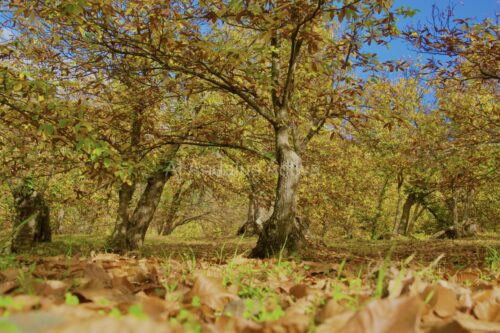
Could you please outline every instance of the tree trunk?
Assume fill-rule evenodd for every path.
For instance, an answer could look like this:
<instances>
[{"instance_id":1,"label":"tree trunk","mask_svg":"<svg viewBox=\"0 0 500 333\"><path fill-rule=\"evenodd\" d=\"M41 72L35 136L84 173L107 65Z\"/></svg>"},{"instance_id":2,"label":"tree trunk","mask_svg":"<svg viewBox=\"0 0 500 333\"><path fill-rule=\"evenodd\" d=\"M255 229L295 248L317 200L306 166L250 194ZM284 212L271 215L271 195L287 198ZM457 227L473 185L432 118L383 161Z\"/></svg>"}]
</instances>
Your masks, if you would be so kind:
<instances>
[{"instance_id":1,"label":"tree trunk","mask_svg":"<svg viewBox=\"0 0 500 333\"><path fill-rule=\"evenodd\" d=\"M133 214L129 220L127 232L127 242L128 250L136 250L141 248L143 244L147 230L153 217L161 197L165 184L173 174L173 170L172 163L180 146L177 144L172 146L167 154L168 157L161 164L161 168L148 178L147 185L138 202Z\"/></svg>"},{"instance_id":2,"label":"tree trunk","mask_svg":"<svg viewBox=\"0 0 500 333\"><path fill-rule=\"evenodd\" d=\"M406 235L408 227L411 210L416 201L416 194L414 193L410 193L407 197L407 198L403 206L401 217L398 228L398 234L402 235Z\"/></svg>"},{"instance_id":3,"label":"tree trunk","mask_svg":"<svg viewBox=\"0 0 500 333\"><path fill-rule=\"evenodd\" d=\"M13 192L14 200L15 198L16 218L14 224L11 245L11 252L19 252L29 250L33 247L36 242L51 242L50 215L50 211L44 200L43 196L32 188L32 184L25 181L20 187Z\"/></svg>"},{"instance_id":4,"label":"tree trunk","mask_svg":"<svg viewBox=\"0 0 500 333\"><path fill-rule=\"evenodd\" d=\"M59 210L56 218L56 222L54 228L54 233L56 234L60 234L62 229L62 224L65 214L65 210L64 208L60 208Z\"/></svg>"},{"instance_id":5,"label":"tree trunk","mask_svg":"<svg viewBox=\"0 0 500 333\"><path fill-rule=\"evenodd\" d=\"M237 234L239 236L243 235L249 237L254 236L260 234L260 227L258 224L257 220L261 212L261 208L260 208L253 192L250 192L248 196L248 206L247 221L238 229Z\"/></svg>"},{"instance_id":6,"label":"tree trunk","mask_svg":"<svg viewBox=\"0 0 500 333\"><path fill-rule=\"evenodd\" d=\"M183 188L184 182L179 185L178 190L174 193L166 218L162 221L161 228L161 235L169 235L173 231L177 213L180 207L182 199Z\"/></svg>"},{"instance_id":7,"label":"tree trunk","mask_svg":"<svg viewBox=\"0 0 500 333\"><path fill-rule=\"evenodd\" d=\"M417 221L424 211L426 207L419 202L417 202L417 203L415 206L409 225L407 229L407 233L410 234L411 234L415 225Z\"/></svg>"},{"instance_id":8,"label":"tree trunk","mask_svg":"<svg viewBox=\"0 0 500 333\"><path fill-rule=\"evenodd\" d=\"M385 180L383 185L379 193L375 216L372 217L371 234L371 239L376 239L377 237L378 222L383 213L383 204L385 197L386 192L388 183L389 182L389 178L388 176Z\"/></svg>"},{"instance_id":9,"label":"tree trunk","mask_svg":"<svg viewBox=\"0 0 500 333\"><path fill-rule=\"evenodd\" d=\"M400 218L399 214L400 212L401 200L402 202L401 190L403 183L403 178L402 173L401 171L398 175L397 180L398 181L397 186L397 200L395 216L394 221L393 234L397 234L399 228Z\"/></svg>"},{"instance_id":10,"label":"tree trunk","mask_svg":"<svg viewBox=\"0 0 500 333\"><path fill-rule=\"evenodd\" d=\"M115 229L110 237L107 242L107 248L112 251L119 252L124 252L128 249L127 242L127 232L129 228L129 210L132 198L135 191L135 185L131 185L126 183L122 183L119 192L119 203L117 211L117 216L115 224Z\"/></svg>"},{"instance_id":11,"label":"tree trunk","mask_svg":"<svg viewBox=\"0 0 500 333\"><path fill-rule=\"evenodd\" d=\"M301 171L301 158L297 152L291 146L289 140L289 134L287 126L283 126L276 129L276 146L277 152L279 173L273 214L264 224L256 246L252 251L250 256L256 258L263 258L272 256L279 253L285 255L298 249L305 243L305 239L299 223L296 220L297 192Z\"/></svg>"},{"instance_id":12,"label":"tree trunk","mask_svg":"<svg viewBox=\"0 0 500 333\"><path fill-rule=\"evenodd\" d=\"M463 228L464 227L462 221L460 221L459 216L458 198L458 194L454 190L453 194L452 203L452 207L453 225L456 232L458 238L462 237L464 233Z\"/></svg>"}]
</instances>

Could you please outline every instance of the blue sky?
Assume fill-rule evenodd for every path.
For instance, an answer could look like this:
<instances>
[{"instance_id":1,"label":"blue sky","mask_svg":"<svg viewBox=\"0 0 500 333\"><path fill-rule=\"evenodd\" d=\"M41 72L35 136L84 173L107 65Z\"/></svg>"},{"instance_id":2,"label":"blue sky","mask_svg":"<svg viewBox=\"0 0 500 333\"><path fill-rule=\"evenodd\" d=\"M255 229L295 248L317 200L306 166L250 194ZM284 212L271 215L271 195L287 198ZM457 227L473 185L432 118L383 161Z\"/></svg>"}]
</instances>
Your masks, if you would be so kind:
<instances>
[{"instance_id":1,"label":"blue sky","mask_svg":"<svg viewBox=\"0 0 500 333\"><path fill-rule=\"evenodd\" d=\"M455 10L455 17L460 18L470 17L479 20L488 17L495 22L496 13L500 13L500 1L492 0L395 0L394 7L407 6L418 10L417 14L411 18L406 19L401 21L399 26L402 30L406 25L420 22L425 23L432 15L432 5L436 4L439 8L445 8L451 3L456 5ZM396 59L409 57L413 58L417 58L418 54L412 51L411 47L403 41L399 40L393 40L390 49L375 46L370 48L370 52L376 52L383 61L391 59Z\"/></svg>"}]
</instances>

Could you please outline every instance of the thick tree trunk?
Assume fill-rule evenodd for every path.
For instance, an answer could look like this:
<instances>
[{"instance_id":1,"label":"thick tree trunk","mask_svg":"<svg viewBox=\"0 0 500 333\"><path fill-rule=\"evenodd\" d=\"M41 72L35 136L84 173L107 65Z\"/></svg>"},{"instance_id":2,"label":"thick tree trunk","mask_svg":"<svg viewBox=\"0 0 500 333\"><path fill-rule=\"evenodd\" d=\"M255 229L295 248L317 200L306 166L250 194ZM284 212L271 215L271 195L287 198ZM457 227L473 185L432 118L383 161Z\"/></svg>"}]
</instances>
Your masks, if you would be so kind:
<instances>
[{"instance_id":1,"label":"thick tree trunk","mask_svg":"<svg viewBox=\"0 0 500 333\"><path fill-rule=\"evenodd\" d=\"M297 192L301 171L301 158L297 152L293 149L289 141L288 127L284 126L277 129L276 134L276 143L279 173L273 215L263 224L263 229L256 246L252 251L250 256L256 258L263 258L272 256L279 253L288 254L300 248L305 242L303 231L296 219L297 196Z\"/></svg>"},{"instance_id":2,"label":"thick tree trunk","mask_svg":"<svg viewBox=\"0 0 500 333\"><path fill-rule=\"evenodd\" d=\"M407 233L409 222L411 210L416 201L416 194L414 193L410 193L407 197L407 198L403 206L401 217L399 224L398 230L398 234L402 235L406 235Z\"/></svg>"},{"instance_id":3,"label":"thick tree trunk","mask_svg":"<svg viewBox=\"0 0 500 333\"><path fill-rule=\"evenodd\" d=\"M51 242L50 215L50 211L44 200L43 196L39 193L33 190L27 183L23 183L13 194L15 199L16 217L13 228L13 233L11 243L11 252L17 252L30 250L36 242Z\"/></svg>"},{"instance_id":4,"label":"thick tree trunk","mask_svg":"<svg viewBox=\"0 0 500 333\"><path fill-rule=\"evenodd\" d=\"M135 185L131 185L126 183L122 183L119 192L119 200L117 212L117 216L115 224L115 229L110 237L107 242L107 248L112 251L119 252L124 252L128 249L127 242L127 233L129 226L129 210L131 202L135 189Z\"/></svg>"},{"instance_id":5,"label":"thick tree trunk","mask_svg":"<svg viewBox=\"0 0 500 333\"><path fill-rule=\"evenodd\" d=\"M126 183L121 183L119 191L119 200L114 231L107 241L107 245L110 250L117 252L125 252L128 248L127 237L130 227L130 207L132 199L136 189L135 180L133 176L132 184ZM141 141L143 107L143 103L139 103L134 106L134 112L131 113L130 124L130 146L124 153L129 158L136 161L137 157L137 148ZM131 83L127 81L124 83L128 84Z\"/></svg>"},{"instance_id":6,"label":"thick tree trunk","mask_svg":"<svg viewBox=\"0 0 500 333\"><path fill-rule=\"evenodd\" d=\"M172 145L169 152L167 153L167 157L161 165L161 168L148 178L146 187L139 200L133 214L129 220L127 232L127 242L128 250L136 250L141 248L143 244L147 230L153 217L161 197L165 184L173 174L173 170L172 163L178 150L181 145Z\"/></svg>"}]
</instances>

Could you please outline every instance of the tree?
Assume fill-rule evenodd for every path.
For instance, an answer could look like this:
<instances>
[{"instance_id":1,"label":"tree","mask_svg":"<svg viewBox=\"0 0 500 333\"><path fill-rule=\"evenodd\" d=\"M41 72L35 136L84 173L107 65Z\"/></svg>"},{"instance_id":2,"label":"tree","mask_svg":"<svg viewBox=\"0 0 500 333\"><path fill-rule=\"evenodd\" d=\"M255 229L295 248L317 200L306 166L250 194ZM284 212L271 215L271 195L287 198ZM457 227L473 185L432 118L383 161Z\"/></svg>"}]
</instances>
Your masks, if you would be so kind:
<instances>
[{"instance_id":1,"label":"tree","mask_svg":"<svg viewBox=\"0 0 500 333\"><path fill-rule=\"evenodd\" d=\"M44 200L43 195L35 190L32 178L26 177L21 184L14 189L13 194L15 202L16 216L13 226L13 231L11 243L11 251L16 252L29 250L38 242L51 242L50 214L49 209Z\"/></svg>"},{"instance_id":2,"label":"tree","mask_svg":"<svg viewBox=\"0 0 500 333\"><path fill-rule=\"evenodd\" d=\"M463 82L472 80L487 81L500 81L500 72L498 64L498 57L500 53L500 48L497 43L498 37L498 26L489 19L485 19L481 22L475 22L471 19L454 19L453 9L452 5L442 11L434 4L431 23L421 26L411 26L404 32L404 36L420 51L435 56L429 59L425 67L439 79L455 79Z\"/></svg>"},{"instance_id":3,"label":"tree","mask_svg":"<svg viewBox=\"0 0 500 333\"><path fill-rule=\"evenodd\" d=\"M337 7L337 2L319 0L297 2L279 1L253 4L237 1L228 3L221 1L208 4L186 1L174 1L164 5L154 1L128 1L117 7L110 2L65 2L58 4L22 1L13 5L13 11L35 13L66 41L76 41L75 50L82 42L91 46L95 55L103 53L118 57L135 57L146 59L152 70L164 76L174 75L188 89L215 91L263 118L271 128L275 146L274 154L278 164L278 177L273 215L265 224L252 257L262 257L275 254L283 248L290 252L300 247L303 238L296 222L297 192L302 164L302 155L310 139L321 130L332 116L349 112L356 95L363 89L359 81L349 74L353 68L376 63L372 54L364 53L363 44L384 43L383 39L397 33L395 25L396 13L409 14L404 10L391 10L391 0L368 1L354 0Z\"/></svg>"}]
</instances>

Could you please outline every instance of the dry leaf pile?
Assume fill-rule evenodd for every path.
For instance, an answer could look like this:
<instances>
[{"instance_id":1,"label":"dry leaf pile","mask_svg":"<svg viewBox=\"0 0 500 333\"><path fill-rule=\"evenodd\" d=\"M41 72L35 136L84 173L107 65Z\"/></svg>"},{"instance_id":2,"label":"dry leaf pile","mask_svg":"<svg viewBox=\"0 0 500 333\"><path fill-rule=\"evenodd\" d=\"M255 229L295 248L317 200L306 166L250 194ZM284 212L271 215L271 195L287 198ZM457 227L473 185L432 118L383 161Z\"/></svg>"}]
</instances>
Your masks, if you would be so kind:
<instances>
[{"instance_id":1,"label":"dry leaf pile","mask_svg":"<svg viewBox=\"0 0 500 333\"><path fill-rule=\"evenodd\" d=\"M187 332L304 333L308 332L329 333L363 332L370 333L394 332L465 333L480 332L487 333L500 332L500 297L499 274L494 272L466 271L445 275L434 267L412 267L408 263L388 266L384 262L362 268L336 263L330 264L271 260L259 261L237 257L225 264L219 265L207 262L137 259L110 254L98 254L90 258L68 257L21 257L19 267L8 268L0 272L0 332L58 333L67 332L104 332L108 333L139 332Z\"/></svg>"}]
</instances>

